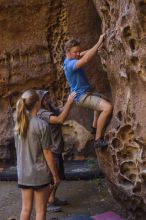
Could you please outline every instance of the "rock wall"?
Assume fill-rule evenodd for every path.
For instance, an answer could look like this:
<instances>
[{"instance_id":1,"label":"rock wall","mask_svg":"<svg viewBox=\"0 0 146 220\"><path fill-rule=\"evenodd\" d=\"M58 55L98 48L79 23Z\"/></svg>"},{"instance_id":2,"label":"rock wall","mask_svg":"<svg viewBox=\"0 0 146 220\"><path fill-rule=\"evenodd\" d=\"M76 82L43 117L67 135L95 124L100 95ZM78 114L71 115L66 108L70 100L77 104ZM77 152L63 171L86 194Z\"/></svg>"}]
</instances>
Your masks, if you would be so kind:
<instances>
[{"instance_id":1,"label":"rock wall","mask_svg":"<svg viewBox=\"0 0 146 220\"><path fill-rule=\"evenodd\" d=\"M0 2L0 48L0 108L0 121L1 125L0 130L0 161L8 162L11 158L11 149L13 142L13 130L12 109L16 99L25 89L38 87L43 87L49 79L50 75L51 75L50 70L52 69L51 58L50 54L48 50L48 45L46 37L47 33L48 15L48 1L39 1L35 0L29 1L17 1L5 0Z\"/></svg>"},{"instance_id":2,"label":"rock wall","mask_svg":"<svg viewBox=\"0 0 146 220\"><path fill-rule=\"evenodd\" d=\"M100 165L108 178L110 187L114 195L121 203L128 210L132 213L132 219L145 219L146 209L146 126L146 119L145 115L146 107L146 60L145 56L146 46L146 2L141 0L134 1L132 0L113 0L105 1L93 0L93 1L102 21L102 31L106 33L106 37L104 45L100 53L101 59L105 70L108 74L108 78L111 86L114 109L111 123L107 133L107 137L110 143L108 149L104 152L99 151L98 154Z\"/></svg>"}]
</instances>

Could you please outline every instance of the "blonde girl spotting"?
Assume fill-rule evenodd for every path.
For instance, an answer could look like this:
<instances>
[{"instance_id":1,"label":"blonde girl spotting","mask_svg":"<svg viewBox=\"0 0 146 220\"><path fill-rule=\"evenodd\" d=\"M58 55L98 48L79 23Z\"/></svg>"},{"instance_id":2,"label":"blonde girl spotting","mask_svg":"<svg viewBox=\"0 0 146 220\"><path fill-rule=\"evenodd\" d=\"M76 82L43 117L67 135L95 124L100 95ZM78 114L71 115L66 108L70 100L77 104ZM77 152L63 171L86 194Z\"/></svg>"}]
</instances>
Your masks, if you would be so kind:
<instances>
[{"instance_id":1,"label":"blonde girl spotting","mask_svg":"<svg viewBox=\"0 0 146 220\"><path fill-rule=\"evenodd\" d=\"M37 113L40 108L41 103L40 102L39 97L34 90L26 90L17 102L16 107L16 112L15 135L15 142L17 158L18 187L21 189L22 197L22 207L20 216L20 220L30 220L33 205L33 201L35 201L35 206L36 220L46 220L46 215L47 201L50 191L49 191L51 180L51 176L53 176L53 180L57 185L60 182L57 171L52 154L50 149L51 141L49 129L48 124L42 120L37 117Z\"/></svg>"}]
</instances>

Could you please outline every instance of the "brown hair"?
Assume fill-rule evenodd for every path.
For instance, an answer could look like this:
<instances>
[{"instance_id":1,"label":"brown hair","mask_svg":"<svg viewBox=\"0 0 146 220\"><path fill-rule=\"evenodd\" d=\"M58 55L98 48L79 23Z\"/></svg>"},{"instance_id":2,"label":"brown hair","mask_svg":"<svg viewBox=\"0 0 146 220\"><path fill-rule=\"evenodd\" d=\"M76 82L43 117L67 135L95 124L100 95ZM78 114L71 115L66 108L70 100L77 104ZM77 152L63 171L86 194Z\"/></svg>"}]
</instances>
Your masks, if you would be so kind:
<instances>
[{"instance_id":1,"label":"brown hair","mask_svg":"<svg viewBox=\"0 0 146 220\"><path fill-rule=\"evenodd\" d=\"M29 111L33 108L37 101L39 101L39 97L35 91L33 90L28 90L26 91L25 91L17 102L16 107L16 120L15 131L20 135L24 137L26 137L28 128L29 126L29 122L28 115L27 111Z\"/></svg>"},{"instance_id":2,"label":"brown hair","mask_svg":"<svg viewBox=\"0 0 146 220\"><path fill-rule=\"evenodd\" d=\"M80 44L80 40L78 39L72 39L68 40L65 44L65 48L64 46L65 53L68 53L72 47L79 46Z\"/></svg>"}]
</instances>

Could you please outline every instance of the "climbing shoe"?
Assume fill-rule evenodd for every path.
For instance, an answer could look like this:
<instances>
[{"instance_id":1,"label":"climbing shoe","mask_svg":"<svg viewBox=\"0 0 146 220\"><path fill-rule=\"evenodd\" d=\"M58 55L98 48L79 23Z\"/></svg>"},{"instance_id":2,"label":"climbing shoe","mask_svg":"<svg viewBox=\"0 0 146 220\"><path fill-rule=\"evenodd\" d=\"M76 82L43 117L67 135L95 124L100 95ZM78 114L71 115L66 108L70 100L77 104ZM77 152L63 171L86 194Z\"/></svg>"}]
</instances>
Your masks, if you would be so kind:
<instances>
[{"instance_id":1,"label":"climbing shoe","mask_svg":"<svg viewBox=\"0 0 146 220\"><path fill-rule=\"evenodd\" d=\"M54 204L55 203L51 203L47 205L47 212L51 213L60 212L62 211L61 207Z\"/></svg>"},{"instance_id":2,"label":"climbing shoe","mask_svg":"<svg viewBox=\"0 0 146 220\"><path fill-rule=\"evenodd\" d=\"M94 148L104 149L105 148L108 146L108 142L106 140L100 139L98 139L94 141Z\"/></svg>"}]
</instances>

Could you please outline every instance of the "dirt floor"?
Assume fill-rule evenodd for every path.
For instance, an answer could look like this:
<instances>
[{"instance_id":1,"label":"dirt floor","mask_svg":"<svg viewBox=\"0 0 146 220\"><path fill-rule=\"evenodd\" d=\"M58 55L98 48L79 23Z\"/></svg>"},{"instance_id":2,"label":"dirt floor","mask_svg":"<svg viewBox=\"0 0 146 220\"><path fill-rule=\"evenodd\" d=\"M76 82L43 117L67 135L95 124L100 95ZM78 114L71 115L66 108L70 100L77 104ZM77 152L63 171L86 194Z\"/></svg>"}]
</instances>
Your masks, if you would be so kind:
<instances>
[{"instance_id":1,"label":"dirt floor","mask_svg":"<svg viewBox=\"0 0 146 220\"><path fill-rule=\"evenodd\" d=\"M105 212L110 210L120 214L120 208L116 201L113 199L108 190L104 179L95 179L86 181L82 180L74 181L63 181L60 186L57 193L57 197L64 199L68 199L69 205L63 207L62 212L55 213L47 213L47 220L58 217L59 220L63 217L67 217L67 216L79 214L88 215L92 216L96 214ZM21 208L21 196L20 191L17 187L17 182L5 182L1 181L0 184L0 220L6 220L13 216L18 220ZM35 219L34 210L31 219L33 220Z\"/></svg>"}]
</instances>

